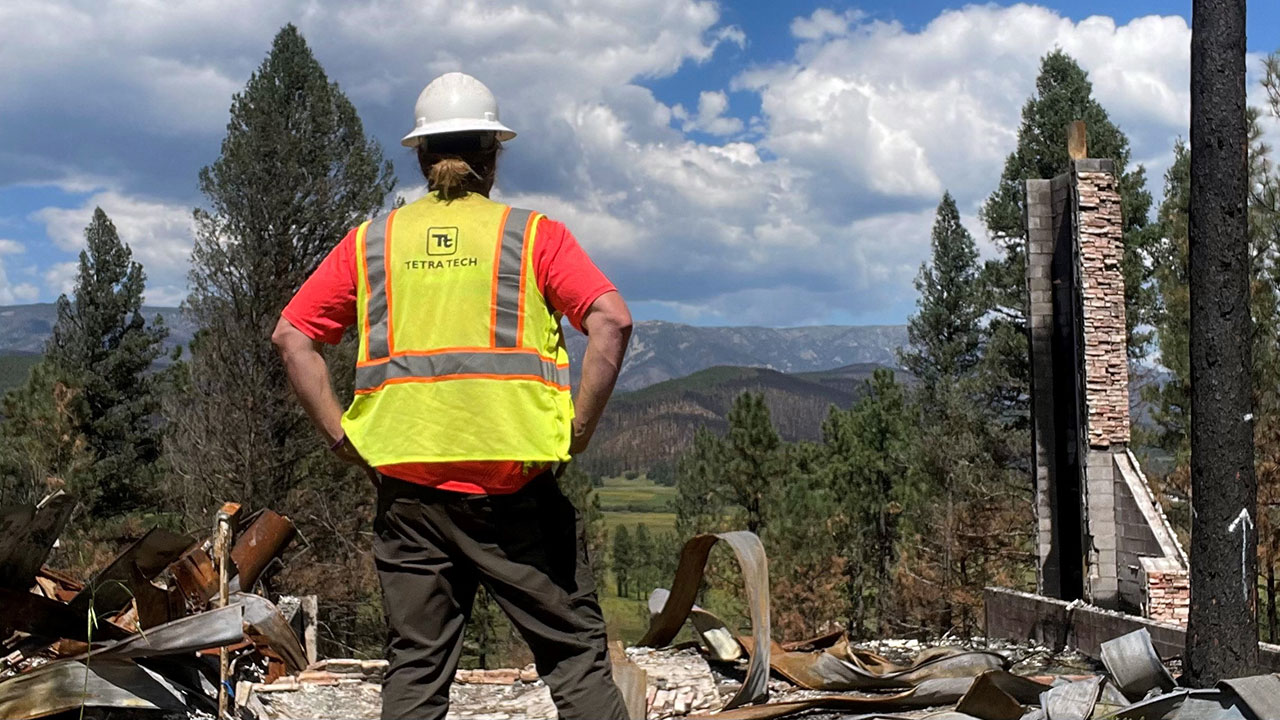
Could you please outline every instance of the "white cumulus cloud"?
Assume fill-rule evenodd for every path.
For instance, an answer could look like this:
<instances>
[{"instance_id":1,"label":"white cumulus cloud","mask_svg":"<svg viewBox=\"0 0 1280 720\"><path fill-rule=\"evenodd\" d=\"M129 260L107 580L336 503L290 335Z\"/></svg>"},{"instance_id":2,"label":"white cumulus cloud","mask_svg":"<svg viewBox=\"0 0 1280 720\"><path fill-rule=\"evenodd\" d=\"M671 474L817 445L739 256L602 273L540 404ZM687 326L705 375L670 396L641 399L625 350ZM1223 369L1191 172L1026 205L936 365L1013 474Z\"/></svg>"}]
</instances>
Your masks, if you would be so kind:
<instances>
[{"instance_id":1,"label":"white cumulus cloud","mask_svg":"<svg viewBox=\"0 0 1280 720\"><path fill-rule=\"evenodd\" d=\"M193 239L193 222L190 208L180 205L145 200L112 191L95 193L78 208L46 208L35 213L35 217L44 224L48 237L62 249L77 253L85 246L84 230L91 220L95 207L101 207L114 224L122 241L130 246L134 260L142 264L148 276L146 299L148 304L175 305L185 297L185 281ZM76 263L61 263L46 272L46 284L55 294L69 291L73 285L76 271Z\"/></svg>"},{"instance_id":2,"label":"white cumulus cloud","mask_svg":"<svg viewBox=\"0 0 1280 720\"><path fill-rule=\"evenodd\" d=\"M39 291L37 287L28 281L16 281L10 278L10 270L7 265L6 258L22 255L25 251L24 245L16 240L0 238L0 304L30 303L37 298Z\"/></svg>"},{"instance_id":3,"label":"white cumulus cloud","mask_svg":"<svg viewBox=\"0 0 1280 720\"><path fill-rule=\"evenodd\" d=\"M278 27L294 21L329 74L355 102L366 127L400 169L403 196L422 193L414 161L397 143L412 121L412 104L423 84L439 73L462 69L484 80L500 98L503 120L520 132L500 161L499 196L563 219L630 299L685 319L739 323L902 322L915 302L911 280L928 251L928 231L940 194L950 189L970 226L1015 142L1021 106L1033 91L1040 58L1057 47L1073 55L1090 74L1096 95L1133 142L1134 154L1159 179L1176 135L1187 135L1189 28L1180 17L1142 17L1120 25L1106 16L1074 21L1044 7L977 5L946 11L916 30L851 11L817 10L790 23L795 51L783 61L743 68L732 81L697 86L698 68L728 44L750 51L752 38L726 23L715 2L680 0L472 0L461 5L400 0L156 3L144 0L9 0L0 7L0 25L24 28L0 47L0 107L24 107L24 113L0 113L0 183L53 181L92 189L80 207L37 214L59 247L77 249L94 204L103 205L148 271L151 303L180 299L190 246L190 206L199 203L195 172L215 158L232 97L262 60ZM679 72L698 100L690 109L655 96L649 81Z\"/></svg>"}]
</instances>

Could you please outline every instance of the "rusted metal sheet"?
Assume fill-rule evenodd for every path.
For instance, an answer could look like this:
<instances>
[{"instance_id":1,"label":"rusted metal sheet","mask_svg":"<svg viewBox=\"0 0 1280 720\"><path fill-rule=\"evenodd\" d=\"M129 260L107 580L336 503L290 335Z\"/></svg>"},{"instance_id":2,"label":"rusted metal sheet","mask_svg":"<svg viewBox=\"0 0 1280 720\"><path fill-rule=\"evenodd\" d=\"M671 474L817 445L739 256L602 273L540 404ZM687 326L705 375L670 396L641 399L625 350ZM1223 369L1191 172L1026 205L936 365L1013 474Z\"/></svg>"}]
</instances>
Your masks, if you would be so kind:
<instances>
[{"instance_id":1,"label":"rusted metal sheet","mask_svg":"<svg viewBox=\"0 0 1280 720\"><path fill-rule=\"evenodd\" d=\"M88 617L76 612L63 603L23 590L0 588L0 606L3 610L0 624L14 630L40 636L51 641L64 638L82 641L88 641ZM100 623L94 633L96 639L122 639L130 634L124 630L109 623Z\"/></svg>"},{"instance_id":2,"label":"rusted metal sheet","mask_svg":"<svg viewBox=\"0 0 1280 720\"><path fill-rule=\"evenodd\" d=\"M766 555L759 538L753 533L744 530L723 533L697 535L684 544L668 600L659 613L653 616L648 631L639 644L643 646L660 647L670 644L691 612L711 549L717 542L723 541L732 549L742 572L751 619L754 640L746 673L741 689L725 704L725 710L767 700L770 648L769 586Z\"/></svg>"},{"instance_id":3,"label":"rusted metal sheet","mask_svg":"<svg viewBox=\"0 0 1280 720\"><path fill-rule=\"evenodd\" d=\"M291 520L271 510L264 510L256 516L248 526L241 531L230 554L238 575L232 582L232 590L249 591L271 561L280 555L296 535L296 529Z\"/></svg>"},{"instance_id":4,"label":"rusted metal sheet","mask_svg":"<svg viewBox=\"0 0 1280 720\"><path fill-rule=\"evenodd\" d=\"M44 498L39 504L18 506L0 509L0 587L26 591L33 585L35 576L45 562L75 505L75 499L61 490Z\"/></svg>"},{"instance_id":5,"label":"rusted metal sheet","mask_svg":"<svg viewBox=\"0 0 1280 720\"><path fill-rule=\"evenodd\" d=\"M182 617L185 613L182 595L176 587L161 588L145 578L135 565L129 585L137 618L137 624L143 631Z\"/></svg>"},{"instance_id":6,"label":"rusted metal sheet","mask_svg":"<svg viewBox=\"0 0 1280 720\"><path fill-rule=\"evenodd\" d=\"M199 703L198 695L185 694L175 685L157 673L127 660L94 657L89 663L71 660L56 661L0 682L0 716L9 720L28 720L76 710L82 707L172 711L185 714L192 702Z\"/></svg>"},{"instance_id":7,"label":"rusted metal sheet","mask_svg":"<svg viewBox=\"0 0 1280 720\"><path fill-rule=\"evenodd\" d=\"M1024 713L1022 704L1003 689L994 678L992 673L985 673L975 678L969 689L957 704L955 709L959 713L971 715L982 720L1020 720Z\"/></svg>"},{"instance_id":8,"label":"rusted metal sheet","mask_svg":"<svg viewBox=\"0 0 1280 720\"><path fill-rule=\"evenodd\" d=\"M1246 720L1246 717L1234 703L1235 695L1215 689L1178 689L1169 693L1148 698L1130 705L1117 712L1114 717L1120 720Z\"/></svg>"},{"instance_id":9,"label":"rusted metal sheet","mask_svg":"<svg viewBox=\"0 0 1280 720\"><path fill-rule=\"evenodd\" d=\"M83 589L83 584L76 581L68 575L51 569L47 567L41 567L37 572L34 579L35 584L45 597L65 603L70 601L75 595Z\"/></svg>"},{"instance_id":10,"label":"rusted metal sheet","mask_svg":"<svg viewBox=\"0 0 1280 720\"><path fill-rule=\"evenodd\" d=\"M246 593L237 593L230 597L235 606L244 607L244 617L245 633L257 646L269 648L283 660L289 673L299 672L307 668L307 656L292 628L273 603L260 596Z\"/></svg>"},{"instance_id":11,"label":"rusted metal sheet","mask_svg":"<svg viewBox=\"0 0 1280 720\"><path fill-rule=\"evenodd\" d=\"M203 547L196 547L189 550L171 565L169 569L188 603L195 608L204 607L217 592L218 586L218 574L211 557Z\"/></svg>"},{"instance_id":12,"label":"rusted metal sheet","mask_svg":"<svg viewBox=\"0 0 1280 720\"><path fill-rule=\"evenodd\" d=\"M1041 695L1040 703L1047 717L1051 720L1070 720L1075 719L1084 720L1093 716L1094 710L1098 703L1103 681L1101 675L1055 686Z\"/></svg>"},{"instance_id":13,"label":"rusted metal sheet","mask_svg":"<svg viewBox=\"0 0 1280 720\"><path fill-rule=\"evenodd\" d=\"M733 662L739 659L750 645L750 640L741 641L720 618L695 604L690 610L689 619L703 645L708 651L710 659L720 662ZM669 597L669 591L664 588L656 588L650 594L647 602L651 617L661 612Z\"/></svg>"},{"instance_id":14,"label":"rusted metal sheet","mask_svg":"<svg viewBox=\"0 0 1280 720\"><path fill-rule=\"evenodd\" d=\"M845 629L837 628L814 637L801 640L781 643L779 647L788 652L799 652L819 650L833 646L839 641L845 638Z\"/></svg>"},{"instance_id":15,"label":"rusted metal sheet","mask_svg":"<svg viewBox=\"0 0 1280 720\"><path fill-rule=\"evenodd\" d=\"M907 708L901 702L911 695L907 692L894 695L864 696L853 696L845 695L816 697L797 701L763 704L723 711L711 714L693 715L687 716L691 720L772 720L819 709L858 713L857 718L896 717L900 716L875 715L871 714L900 711Z\"/></svg>"},{"instance_id":16,"label":"rusted metal sheet","mask_svg":"<svg viewBox=\"0 0 1280 720\"><path fill-rule=\"evenodd\" d=\"M1005 669L1008 660L996 653L941 648L921 654L911 666L899 666L876 654L850 648L844 640L831 648L809 653L789 653L776 646L770 662L773 670L797 685L806 689L834 691L841 690L900 689L918 686L923 680L950 677L971 678L993 669Z\"/></svg>"},{"instance_id":17,"label":"rusted metal sheet","mask_svg":"<svg viewBox=\"0 0 1280 720\"><path fill-rule=\"evenodd\" d=\"M195 541L190 536L179 535L160 528L153 528L117 556L109 565L97 574L68 605L78 612L87 612L91 602L99 614L116 611L125 606L132 598L129 587L135 566L143 578L149 580L155 577L184 553Z\"/></svg>"}]
</instances>

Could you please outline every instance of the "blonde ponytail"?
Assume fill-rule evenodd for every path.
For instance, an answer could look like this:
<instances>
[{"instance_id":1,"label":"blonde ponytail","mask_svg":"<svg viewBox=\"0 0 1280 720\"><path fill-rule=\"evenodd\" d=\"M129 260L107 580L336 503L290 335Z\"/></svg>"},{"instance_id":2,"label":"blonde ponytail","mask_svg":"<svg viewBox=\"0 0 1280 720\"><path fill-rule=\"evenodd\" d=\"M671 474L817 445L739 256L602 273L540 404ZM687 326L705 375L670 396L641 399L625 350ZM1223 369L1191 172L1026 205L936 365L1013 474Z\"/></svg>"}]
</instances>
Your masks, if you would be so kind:
<instances>
[{"instance_id":1,"label":"blonde ponytail","mask_svg":"<svg viewBox=\"0 0 1280 720\"><path fill-rule=\"evenodd\" d=\"M417 159L429 192L436 193L442 200L453 200L472 193L488 196L495 179L497 158L502 146L495 142L487 147L469 147L467 143L454 142L450 143L433 140L429 148L426 142L417 147ZM479 145L475 139L471 137L470 145Z\"/></svg>"},{"instance_id":2,"label":"blonde ponytail","mask_svg":"<svg viewBox=\"0 0 1280 720\"><path fill-rule=\"evenodd\" d=\"M448 157L439 160L430 167L427 178L429 189L440 193L444 199L453 199L466 193L464 187L469 175L477 175L467 162L457 157Z\"/></svg>"}]
</instances>

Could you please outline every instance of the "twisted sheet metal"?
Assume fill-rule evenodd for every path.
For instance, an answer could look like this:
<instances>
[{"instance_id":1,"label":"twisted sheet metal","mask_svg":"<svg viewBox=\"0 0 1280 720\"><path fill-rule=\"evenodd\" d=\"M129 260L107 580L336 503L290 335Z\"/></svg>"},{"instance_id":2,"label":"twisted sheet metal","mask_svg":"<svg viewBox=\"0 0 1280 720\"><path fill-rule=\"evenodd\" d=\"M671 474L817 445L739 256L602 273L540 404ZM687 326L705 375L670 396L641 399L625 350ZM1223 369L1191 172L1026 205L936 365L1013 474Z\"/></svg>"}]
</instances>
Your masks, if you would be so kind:
<instances>
[{"instance_id":1,"label":"twisted sheet metal","mask_svg":"<svg viewBox=\"0 0 1280 720\"><path fill-rule=\"evenodd\" d=\"M767 700L770 650L770 619L767 559L762 543L755 534L747 531L734 531L722 533L697 535L684 544L669 596L659 612L652 617L648 631L638 644L650 647L663 647L672 641L692 611L710 551L717 542L723 541L731 548L742 572L751 619L753 639L746 675L740 689L725 705L725 710Z\"/></svg>"},{"instance_id":2,"label":"twisted sheet metal","mask_svg":"<svg viewBox=\"0 0 1280 720\"><path fill-rule=\"evenodd\" d=\"M104 707L143 710L166 710L185 714L193 702L200 703L200 695L185 692L166 678L127 659L94 658L89 662L70 660L55 661L0 683L0 716L9 720L28 720L75 710L82 707Z\"/></svg>"},{"instance_id":3,"label":"twisted sheet metal","mask_svg":"<svg viewBox=\"0 0 1280 720\"><path fill-rule=\"evenodd\" d=\"M61 490L46 497L37 505L25 505L0 508L0 587L24 591L31 586L37 573L47 558L75 506L75 499Z\"/></svg>"}]
</instances>

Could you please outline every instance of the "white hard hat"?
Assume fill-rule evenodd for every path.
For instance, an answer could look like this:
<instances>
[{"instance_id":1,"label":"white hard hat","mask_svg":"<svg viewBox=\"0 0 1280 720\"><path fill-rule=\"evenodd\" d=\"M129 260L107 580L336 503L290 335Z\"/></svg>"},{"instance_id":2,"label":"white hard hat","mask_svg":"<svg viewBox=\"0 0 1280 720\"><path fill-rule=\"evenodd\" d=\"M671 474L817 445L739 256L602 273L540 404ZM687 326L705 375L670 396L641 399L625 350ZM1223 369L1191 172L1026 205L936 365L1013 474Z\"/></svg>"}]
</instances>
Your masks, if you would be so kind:
<instances>
[{"instance_id":1,"label":"white hard hat","mask_svg":"<svg viewBox=\"0 0 1280 720\"><path fill-rule=\"evenodd\" d=\"M464 132L494 132L498 141L507 141L515 137L516 133L500 122L497 102L491 91L475 77L459 72L453 72L439 76L426 86L417 99L415 106L415 125L412 131L402 139L402 146L417 147L427 136Z\"/></svg>"}]
</instances>

